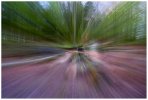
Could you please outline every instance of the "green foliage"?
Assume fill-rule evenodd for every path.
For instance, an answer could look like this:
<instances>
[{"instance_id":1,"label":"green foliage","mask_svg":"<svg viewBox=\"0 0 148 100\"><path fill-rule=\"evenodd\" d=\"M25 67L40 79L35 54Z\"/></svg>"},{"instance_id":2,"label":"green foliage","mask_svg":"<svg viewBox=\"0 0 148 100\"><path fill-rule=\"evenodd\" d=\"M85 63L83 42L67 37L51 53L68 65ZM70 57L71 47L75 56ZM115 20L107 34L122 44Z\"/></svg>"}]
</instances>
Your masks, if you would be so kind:
<instances>
[{"instance_id":1,"label":"green foliage","mask_svg":"<svg viewBox=\"0 0 148 100\"><path fill-rule=\"evenodd\" d=\"M47 42L56 44L58 47L67 48L80 46L88 44L93 40L101 42L111 41L111 44L115 45L116 44L137 43L145 44L146 36L146 2L122 2L117 5L114 9L107 14L96 12L97 7L93 5L100 2L87 2L85 5L81 2L46 2L46 6L42 6L40 2L2 2L2 32L7 31L9 35L9 33L18 33L26 36L30 35L39 39L47 41Z\"/></svg>"},{"instance_id":2,"label":"green foliage","mask_svg":"<svg viewBox=\"0 0 148 100\"><path fill-rule=\"evenodd\" d=\"M100 41L111 41L111 42L113 45L118 44L123 44L136 42L134 43L142 43L139 41L144 40L143 43L147 41L145 41L146 35L146 15L146 7L145 2L122 2L117 6L107 15L104 18L100 24L96 29L92 30L92 36L93 40L95 38Z\"/></svg>"}]
</instances>

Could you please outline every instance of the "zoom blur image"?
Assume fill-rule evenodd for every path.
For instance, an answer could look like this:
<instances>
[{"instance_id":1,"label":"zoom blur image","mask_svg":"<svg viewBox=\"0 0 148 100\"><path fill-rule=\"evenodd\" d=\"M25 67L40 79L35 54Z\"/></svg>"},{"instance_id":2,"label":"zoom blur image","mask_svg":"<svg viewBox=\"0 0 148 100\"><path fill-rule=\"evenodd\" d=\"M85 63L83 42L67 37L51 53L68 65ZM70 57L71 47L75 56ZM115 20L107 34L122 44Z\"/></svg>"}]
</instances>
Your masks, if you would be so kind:
<instances>
[{"instance_id":1,"label":"zoom blur image","mask_svg":"<svg viewBox=\"0 0 148 100\"><path fill-rule=\"evenodd\" d=\"M146 1L92 1L51 1L1 1L1 17L2 33L1 37L2 45L2 61L1 66L2 76L2 98L146 98L146 16Z\"/></svg>"}]
</instances>

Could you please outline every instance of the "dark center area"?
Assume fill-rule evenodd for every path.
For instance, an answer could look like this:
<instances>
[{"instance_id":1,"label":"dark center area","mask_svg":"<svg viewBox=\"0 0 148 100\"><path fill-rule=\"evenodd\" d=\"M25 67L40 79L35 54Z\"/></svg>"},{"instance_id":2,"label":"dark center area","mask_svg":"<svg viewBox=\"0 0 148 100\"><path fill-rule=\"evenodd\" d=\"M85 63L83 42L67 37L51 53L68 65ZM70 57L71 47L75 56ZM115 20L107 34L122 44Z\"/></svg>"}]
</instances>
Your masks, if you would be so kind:
<instances>
[{"instance_id":1,"label":"dark center area","mask_svg":"<svg viewBox=\"0 0 148 100\"><path fill-rule=\"evenodd\" d=\"M83 50L84 52L84 48L82 47L78 47L77 50L78 51L82 52Z\"/></svg>"}]
</instances>

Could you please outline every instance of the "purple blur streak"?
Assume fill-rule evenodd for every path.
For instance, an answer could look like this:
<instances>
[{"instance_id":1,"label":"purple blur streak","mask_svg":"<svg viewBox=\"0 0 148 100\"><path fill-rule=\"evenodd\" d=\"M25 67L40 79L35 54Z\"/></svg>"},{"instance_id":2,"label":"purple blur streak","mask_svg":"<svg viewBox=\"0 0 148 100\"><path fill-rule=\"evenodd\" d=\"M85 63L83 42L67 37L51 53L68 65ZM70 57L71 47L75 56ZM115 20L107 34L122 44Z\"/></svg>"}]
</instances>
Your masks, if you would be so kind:
<instances>
[{"instance_id":1,"label":"purple blur streak","mask_svg":"<svg viewBox=\"0 0 148 100\"><path fill-rule=\"evenodd\" d=\"M72 51L66 52L62 55L51 61L43 61L35 63L29 63L14 65L10 67L2 67L2 96L5 98L44 98L114 98L112 97L119 98L142 98L146 97L146 64L145 47L139 47L141 46L136 47L126 47L126 50L116 51L117 52L112 51L101 53L94 51L87 51L79 53L83 56L87 56L83 61L77 56L79 55L77 51ZM92 65L94 67L89 67ZM14 58L14 60L18 58ZM5 60L6 58L2 59Z\"/></svg>"}]
</instances>

